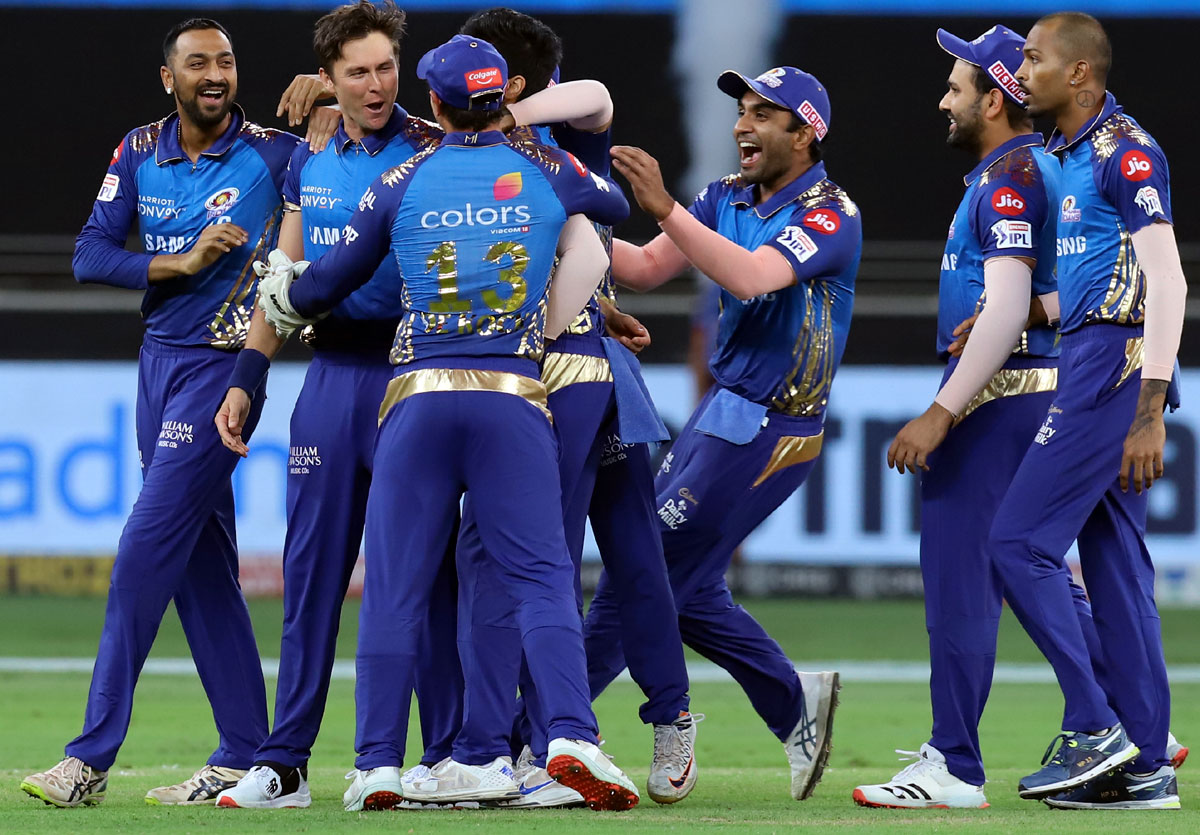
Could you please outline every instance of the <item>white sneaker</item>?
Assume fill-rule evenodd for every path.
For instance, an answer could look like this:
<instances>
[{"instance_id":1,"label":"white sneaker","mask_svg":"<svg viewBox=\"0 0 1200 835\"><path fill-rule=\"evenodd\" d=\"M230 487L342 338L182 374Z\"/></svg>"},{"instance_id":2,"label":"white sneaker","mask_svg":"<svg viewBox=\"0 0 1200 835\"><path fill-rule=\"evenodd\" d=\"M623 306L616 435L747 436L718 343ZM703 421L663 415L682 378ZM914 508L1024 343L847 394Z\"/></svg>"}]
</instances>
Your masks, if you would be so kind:
<instances>
[{"instance_id":1,"label":"white sneaker","mask_svg":"<svg viewBox=\"0 0 1200 835\"><path fill-rule=\"evenodd\" d=\"M436 765L427 777L413 782L405 791L405 799L421 803L452 803L462 801L481 801L502 800L520 796L519 789L509 757L498 757L489 764L480 766L464 764L450 759Z\"/></svg>"},{"instance_id":2,"label":"white sneaker","mask_svg":"<svg viewBox=\"0 0 1200 835\"><path fill-rule=\"evenodd\" d=\"M366 770L352 770L346 774L346 779L352 780L343 797L345 811L374 811L394 808L403 798L400 767L385 766Z\"/></svg>"},{"instance_id":3,"label":"white sneaker","mask_svg":"<svg viewBox=\"0 0 1200 835\"><path fill-rule=\"evenodd\" d=\"M1189 753L1189 749L1180 743L1172 733L1168 732L1166 751L1167 758L1170 760L1173 768L1178 769L1183 765L1187 758Z\"/></svg>"},{"instance_id":4,"label":"white sneaker","mask_svg":"<svg viewBox=\"0 0 1200 835\"><path fill-rule=\"evenodd\" d=\"M552 778L579 793L589 808L595 811L621 811L635 807L640 799L636 786L612 760L593 743L560 737L549 742L547 770Z\"/></svg>"},{"instance_id":5,"label":"white sneaker","mask_svg":"<svg viewBox=\"0 0 1200 835\"><path fill-rule=\"evenodd\" d=\"M546 769L533 766L526 770L518 783L519 797L495 803L497 808L559 808L585 805L585 801L582 795L573 789L552 779Z\"/></svg>"},{"instance_id":6,"label":"white sneaker","mask_svg":"<svg viewBox=\"0 0 1200 835\"><path fill-rule=\"evenodd\" d=\"M145 802L149 805L214 805L217 797L221 792L234 786L247 774L246 770L228 768L210 765L205 765L187 780L178 784L152 789L145 795Z\"/></svg>"},{"instance_id":7,"label":"white sneaker","mask_svg":"<svg viewBox=\"0 0 1200 835\"><path fill-rule=\"evenodd\" d=\"M833 716L838 703L839 677L838 672L820 672L814 673L798 672L803 694L803 705L800 719L783 746L791 768L791 794L794 800L804 800L812 795L822 776L829 757Z\"/></svg>"},{"instance_id":8,"label":"white sneaker","mask_svg":"<svg viewBox=\"0 0 1200 835\"><path fill-rule=\"evenodd\" d=\"M922 745L919 752L896 750L903 758L916 760L898 772L888 783L858 786L853 792L853 798L858 805L868 807L914 809L937 808L985 808L989 806L982 788L962 781L948 771L945 758L937 749L927 743Z\"/></svg>"},{"instance_id":9,"label":"white sneaker","mask_svg":"<svg viewBox=\"0 0 1200 835\"><path fill-rule=\"evenodd\" d=\"M107 787L107 771L97 771L76 757L67 757L46 771L27 776L19 785L22 790L49 805L65 808L98 804L104 800Z\"/></svg>"},{"instance_id":10,"label":"white sneaker","mask_svg":"<svg viewBox=\"0 0 1200 835\"><path fill-rule=\"evenodd\" d=\"M304 773L301 769L290 769L286 779L271 766L254 766L235 786L223 791L218 795L216 805L221 808L269 809L282 808L306 808L311 805L312 799Z\"/></svg>"},{"instance_id":11,"label":"white sneaker","mask_svg":"<svg viewBox=\"0 0 1200 835\"><path fill-rule=\"evenodd\" d=\"M535 762L535 758L529 745L524 745L513 767L515 779L519 782L523 780L530 772L539 768Z\"/></svg>"},{"instance_id":12,"label":"white sneaker","mask_svg":"<svg viewBox=\"0 0 1200 835\"><path fill-rule=\"evenodd\" d=\"M697 778L697 770L694 751L696 732L696 724L704 719L704 714L682 713L672 724L654 725L654 749L651 768L647 783L648 795L656 802L662 804L675 803L685 798L693 789Z\"/></svg>"},{"instance_id":13,"label":"white sneaker","mask_svg":"<svg viewBox=\"0 0 1200 835\"><path fill-rule=\"evenodd\" d=\"M412 767L406 771L401 776L401 784L405 798L408 797L408 792L416 782L427 779L430 775L432 771L431 767L422 763ZM442 762L448 762L448 759Z\"/></svg>"}]
</instances>

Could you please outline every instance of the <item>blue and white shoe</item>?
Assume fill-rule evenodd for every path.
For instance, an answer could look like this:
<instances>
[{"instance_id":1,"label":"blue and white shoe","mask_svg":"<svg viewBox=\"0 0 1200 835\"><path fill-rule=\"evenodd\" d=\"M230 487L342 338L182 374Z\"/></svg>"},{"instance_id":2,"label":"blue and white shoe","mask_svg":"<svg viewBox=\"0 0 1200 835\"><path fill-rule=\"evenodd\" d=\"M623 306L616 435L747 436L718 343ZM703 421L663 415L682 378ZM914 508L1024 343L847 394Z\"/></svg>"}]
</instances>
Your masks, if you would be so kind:
<instances>
[{"instance_id":1,"label":"blue and white shoe","mask_svg":"<svg viewBox=\"0 0 1200 835\"><path fill-rule=\"evenodd\" d=\"M1138 747L1132 743L1121 725L1116 724L1103 734L1091 735L1081 732L1061 733L1053 739L1042 759L1043 768L1033 774L1022 778L1019 784L1019 797L1026 799L1039 799L1078 787L1134 759L1139 753Z\"/></svg>"},{"instance_id":2,"label":"blue and white shoe","mask_svg":"<svg viewBox=\"0 0 1200 835\"><path fill-rule=\"evenodd\" d=\"M1139 775L1120 770L1104 775L1070 791L1043 798L1044 804L1056 809L1168 810L1181 808L1174 768L1167 765L1148 775Z\"/></svg>"}]
</instances>

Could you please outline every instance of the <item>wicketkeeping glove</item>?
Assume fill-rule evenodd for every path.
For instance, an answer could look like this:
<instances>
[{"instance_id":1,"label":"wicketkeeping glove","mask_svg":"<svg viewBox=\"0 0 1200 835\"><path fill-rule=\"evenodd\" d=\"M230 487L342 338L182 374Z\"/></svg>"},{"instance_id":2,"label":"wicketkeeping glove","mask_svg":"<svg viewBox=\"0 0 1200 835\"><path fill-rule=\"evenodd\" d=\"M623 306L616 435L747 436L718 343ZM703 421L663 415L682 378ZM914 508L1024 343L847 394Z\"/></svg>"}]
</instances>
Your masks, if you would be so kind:
<instances>
[{"instance_id":1,"label":"wicketkeeping glove","mask_svg":"<svg viewBox=\"0 0 1200 835\"><path fill-rule=\"evenodd\" d=\"M280 338L287 339L293 331L315 321L299 315L291 303L289 295L290 285L310 265L308 261L293 262L281 249L275 249L269 255L266 263L255 261L252 268L259 277L257 295L258 306L265 312L267 321L272 325Z\"/></svg>"}]
</instances>

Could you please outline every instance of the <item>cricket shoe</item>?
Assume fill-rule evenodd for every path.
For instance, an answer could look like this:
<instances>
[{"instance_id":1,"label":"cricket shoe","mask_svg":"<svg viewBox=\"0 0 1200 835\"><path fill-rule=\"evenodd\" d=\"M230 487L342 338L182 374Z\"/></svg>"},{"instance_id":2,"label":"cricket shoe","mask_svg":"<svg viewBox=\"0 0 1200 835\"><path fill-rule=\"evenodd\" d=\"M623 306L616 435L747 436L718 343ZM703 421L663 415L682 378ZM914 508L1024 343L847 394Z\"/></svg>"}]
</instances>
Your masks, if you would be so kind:
<instances>
[{"instance_id":1,"label":"cricket shoe","mask_svg":"<svg viewBox=\"0 0 1200 835\"><path fill-rule=\"evenodd\" d=\"M1164 810L1181 809L1174 769L1169 764L1152 773L1140 775L1121 770L1104 774L1085 784L1068 791L1041 799L1046 805L1056 809Z\"/></svg>"},{"instance_id":2,"label":"cricket shoe","mask_svg":"<svg viewBox=\"0 0 1200 835\"><path fill-rule=\"evenodd\" d=\"M228 768L206 764L187 780L178 784L152 789L145 795L145 802L149 805L214 805L217 797L221 792L234 786L247 774L247 770Z\"/></svg>"},{"instance_id":3,"label":"cricket shoe","mask_svg":"<svg viewBox=\"0 0 1200 835\"><path fill-rule=\"evenodd\" d=\"M791 794L794 800L804 800L811 796L820 780L829 758L834 714L838 703L839 677L838 672L820 672L812 673L798 672L803 694L802 711L799 721L783 744L791 769Z\"/></svg>"},{"instance_id":4,"label":"cricket shoe","mask_svg":"<svg viewBox=\"0 0 1200 835\"><path fill-rule=\"evenodd\" d=\"M903 758L915 760L899 772L888 783L858 786L853 792L853 799L858 805L866 807L909 809L985 808L989 806L981 786L972 785L961 780L949 772L944 755L926 742L918 752L896 750Z\"/></svg>"},{"instance_id":5,"label":"cricket shoe","mask_svg":"<svg viewBox=\"0 0 1200 835\"><path fill-rule=\"evenodd\" d=\"M514 798L520 795L518 783L515 779L510 757L499 757L485 765L471 765L457 762L451 759L445 760L433 768L428 776L405 787L405 799L413 802L442 804L469 801L479 802Z\"/></svg>"},{"instance_id":6,"label":"cricket shoe","mask_svg":"<svg viewBox=\"0 0 1200 835\"><path fill-rule=\"evenodd\" d=\"M104 800L108 781L107 771L96 770L76 757L67 757L49 770L28 776L19 784L22 790L49 805L64 808L98 804Z\"/></svg>"},{"instance_id":7,"label":"cricket shoe","mask_svg":"<svg viewBox=\"0 0 1200 835\"><path fill-rule=\"evenodd\" d=\"M423 763L417 765L412 767L403 773L400 778L403 793L406 798L409 790L418 781L426 779L431 775L432 767ZM442 762L448 761L448 758Z\"/></svg>"},{"instance_id":8,"label":"cricket shoe","mask_svg":"<svg viewBox=\"0 0 1200 835\"><path fill-rule=\"evenodd\" d=\"M705 719L704 714L693 714L684 711L673 723L654 725L654 748L651 768L647 783L647 790L651 800L661 804L675 803L687 797L695 786L698 771L694 752L696 733L696 724Z\"/></svg>"},{"instance_id":9,"label":"cricket shoe","mask_svg":"<svg viewBox=\"0 0 1200 835\"><path fill-rule=\"evenodd\" d=\"M392 766L385 766L364 770L352 769L344 778L352 781L343 796L344 807L345 811L377 811L395 808L403 799L400 768Z\"/></svg>"},{"instance_id":10,"label":"cricket shoe","mask_svg":"<svg viewBox=\"0 0 1200 835\"><path fill-rule=\"evenodd\" d=\"M559 737L549 742L547 758L547 771L551 778L579 793L588 807L594 811L623 811L637 806L640 796L635 785L596 744L584 741Z\"/></svg>"},{"instance_id":11,"label":"cricket shoe","mask_svg":"<svg viewBox=\"0 0 1200 835\"><path fill-rule=\"evenodd\" d=\"M1178 741L1172 733L1168 732L1166 754L1173 767L1177 769L1183 765L1187 758L1189 753L1189 749Z\"/></svg>"},{"instance_id":12,"label":"cricket shoe","mask_svg":"<svg viewBox=\"0 0 1200 835\"><path fill-rule=\"evenodd\" d=\"M547 770L534 765L524 771L518 783L519 797L490 804L497 808L517 809L522 808L565 808L585 805L584 797L577 791L552 779Z\"/></svg>"},{"instance_id":13,"label":"cricket shoe","mask_svg":"<svg viewBox=\"0 0 1200 835\"><path fill-rule=\"evenodd\" d=\"M308 808L312 801L306 778L307 769L290 767L272 763L268 765L256 765L234 786L221 792L218 796L216 805L220 808L271 809L284 808Z\"/></svg>"},{"instance_id":14,"label":"cricket shoe","mask_svg":"<svg viewBox=\"0 0 1200 835\"><path fill-rule=\"evenodd\" d=\"M1116 724L1101 734L1091 735L1083 732L1061 733L1052 740L1042 759L1043 769L1021 779L1018 788L1020 797L1026 799L1038 799L1073 789L1122 765L1138 756L1140 749L1130 741L1121 724Z\"/></svg>"}]
</instances>

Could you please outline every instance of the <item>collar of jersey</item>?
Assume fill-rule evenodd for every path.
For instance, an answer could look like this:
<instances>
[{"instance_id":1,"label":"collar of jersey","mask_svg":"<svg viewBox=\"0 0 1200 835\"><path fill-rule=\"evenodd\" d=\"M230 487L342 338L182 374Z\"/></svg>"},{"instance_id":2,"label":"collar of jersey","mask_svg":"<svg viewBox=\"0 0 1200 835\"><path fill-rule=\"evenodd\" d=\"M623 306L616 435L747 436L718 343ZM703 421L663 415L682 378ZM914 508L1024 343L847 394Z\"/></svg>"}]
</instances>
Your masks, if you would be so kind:
<instances>
[{"instance_id":1,"label":"collar of jersey","mask_svg":"<svg viewBox=\"0 0 1200 835\"><path fill-rule=\"evenodd\" d=\"M1092 134L1095 130L1112 116L1117 113L1123 112L1123 108L1119 105L1111 92L1106 92L1105 103L1100 113L1085 125L1069 143L1057 127L1052 134L1046 145L1047 152L1057 154L1070 150Z\"/></svg>"},{"instance_id":2,"label":"collar of jersey","mask_svg":"<svg viewBox=\"0 0 1200 835\"><path fill-rule=\"evenodd\" d=\"M443 145L476 147L503 144L509 140L503 132L496 130L473 133L459 131L447 133L442 141Z\"/></svg>"},{"instance_id":3,"label":"collar of jersey","mask_svg":"<svg viewBox=\"0 0 1200 835\"><path fill-rule=\"evenodd\" d=\"M369 156L373 156L385 147L402 129L408 114L398 103L394 103L392 112L387 122L379 130L364 136L360 142L363 148ZM344 152L347 147L358 141L349 137L344 129L344 118L333 138L333 146L339 154Z\"/></svg>"},{"instance_id":4,"label":"collar of jersey","mask_svg":"<svg viewBox=\"0 0 1200 835\"><path fill-rule=\"evenodd\" d=\"M160 166L172 162L185 160L186 156L180 144L179 134L180 130L178 111L168 117L161 130L155 156L155 163ZM232 118L228 129L200 156L219 157L229 150L245 122L245 114L240 105L234 104L231 112Z\"/></svg>"},{"instance_id":5,"label":"collar of jersey","mask_svg":"<svg viewBox=\"0 0 1200 835\"><path fill-rule=\"evenodd\" d=\"M756 185L749 185L733 192L730 198L731 204L752 206L760 219L767 219L787 205L793 202L817 183L827 177L824 162L817 162L801 175L762 203L756 206L757 189Z\"/></svg>"},{"instance_id":6,"label":"collar of jersey","mask_svg":"<svg viewBox=\"0 0 1200 835\"><path fill-rule=\"evenodd\" d=\"M989 168L998 161L1019 148L1035 146L1040 148L1043 144L1043 136L1039 133L1031 133L1018 136L1003 143L983 158L980 162L969 174L964 177L964 184L969 186L974 182Z\"/></svg>"}]
</instances>

